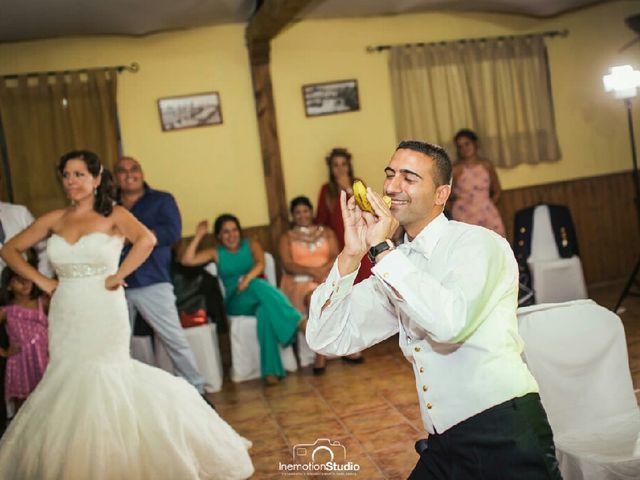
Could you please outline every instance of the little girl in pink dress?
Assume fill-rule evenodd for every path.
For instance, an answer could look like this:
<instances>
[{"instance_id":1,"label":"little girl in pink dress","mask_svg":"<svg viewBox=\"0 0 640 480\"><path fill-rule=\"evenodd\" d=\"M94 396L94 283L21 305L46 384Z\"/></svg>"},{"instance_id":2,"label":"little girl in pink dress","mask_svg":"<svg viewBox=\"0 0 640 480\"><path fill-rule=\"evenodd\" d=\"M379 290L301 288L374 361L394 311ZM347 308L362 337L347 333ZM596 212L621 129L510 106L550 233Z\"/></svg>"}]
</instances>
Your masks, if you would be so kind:
<instances>
[{"instance_id":1,"label":"little girl in pink dress","mask_svg":"<svg viewBox=\"0 0 640 480\"><path fill-rule=\"evenodd\" d=\"M47 301L32 282L23 278L15 273L7 266L2 273L1 284L4 306L0 308L0 321L5 322L6 328L10 343L9 349L0 349L0 355L7 358L5 373L5 400L13 400L17 410L35 388L44 374L48 361L48 323L45 311Z\"/></svg>"}]
</instances>

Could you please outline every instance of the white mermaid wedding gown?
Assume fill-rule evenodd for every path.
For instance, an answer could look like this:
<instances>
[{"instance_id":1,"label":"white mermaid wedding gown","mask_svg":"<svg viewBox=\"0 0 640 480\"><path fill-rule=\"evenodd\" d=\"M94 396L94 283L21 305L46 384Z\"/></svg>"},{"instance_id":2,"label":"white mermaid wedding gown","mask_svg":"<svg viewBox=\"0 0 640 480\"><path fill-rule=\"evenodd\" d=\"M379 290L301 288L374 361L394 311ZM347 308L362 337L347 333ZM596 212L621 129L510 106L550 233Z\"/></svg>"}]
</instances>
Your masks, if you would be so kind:
<instances>
[{"instance_id":1,"label":"white mermaid wedding gown","mask_svg":"<svg viewBox=\"0 0 640 480\"><path fill-rule=\"evenodd\" d=\"M184 380L130 359L130 325L123 288L110 292L103 286L107 276L116 272L123 243L121 238L97 232L82 237L75 245L54 234L48 241L47 252L61 281L51 300L49 314L49 339L50 361L43 378L10 425L0 443L0 479L31 480L134 480L243 479L252 475L253 467L247 449L251 443L240 436L207 405L196 390Z\"/></svg>"}]
</instances>

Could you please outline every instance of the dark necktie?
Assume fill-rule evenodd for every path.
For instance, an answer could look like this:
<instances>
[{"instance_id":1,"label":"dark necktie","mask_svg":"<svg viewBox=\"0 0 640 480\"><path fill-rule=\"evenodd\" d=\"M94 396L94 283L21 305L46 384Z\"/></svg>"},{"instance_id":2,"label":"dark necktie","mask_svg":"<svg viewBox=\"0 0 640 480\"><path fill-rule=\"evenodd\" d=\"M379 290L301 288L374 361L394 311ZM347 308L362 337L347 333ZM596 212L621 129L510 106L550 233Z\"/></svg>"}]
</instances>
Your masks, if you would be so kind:
<instances>
[{"instance_id":1,"label":"dark necktie","mask_svg":"<svg viewBox=\"0 0 640 480\"><path fill-rule=\"evenodd\" d=\"M4 244L6 238L6 234L1 220L0 221L0 244Z\"/></svg>"}]
</instances>

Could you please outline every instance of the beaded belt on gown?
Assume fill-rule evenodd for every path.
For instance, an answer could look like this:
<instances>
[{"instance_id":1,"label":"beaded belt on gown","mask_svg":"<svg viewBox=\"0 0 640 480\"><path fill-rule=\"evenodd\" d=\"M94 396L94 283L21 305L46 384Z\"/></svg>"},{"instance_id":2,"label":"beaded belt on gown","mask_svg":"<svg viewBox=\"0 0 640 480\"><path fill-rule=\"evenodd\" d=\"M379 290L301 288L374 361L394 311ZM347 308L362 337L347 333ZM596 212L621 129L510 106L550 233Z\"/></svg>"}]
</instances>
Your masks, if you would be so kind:
<instances>
[{"instance_id":1,"label":"beaded belt on gown","mask_svg":"<svg viewBox=\"0 0 640 480\"><path fill-rule=\"evenodd\" d=\"M105 274L107 270L107 266L103 264L79 263L69 263L65 264L60 264L56 266L56 272L59 278L77 278L97 276Z\"/></svg>"}]
</instances>

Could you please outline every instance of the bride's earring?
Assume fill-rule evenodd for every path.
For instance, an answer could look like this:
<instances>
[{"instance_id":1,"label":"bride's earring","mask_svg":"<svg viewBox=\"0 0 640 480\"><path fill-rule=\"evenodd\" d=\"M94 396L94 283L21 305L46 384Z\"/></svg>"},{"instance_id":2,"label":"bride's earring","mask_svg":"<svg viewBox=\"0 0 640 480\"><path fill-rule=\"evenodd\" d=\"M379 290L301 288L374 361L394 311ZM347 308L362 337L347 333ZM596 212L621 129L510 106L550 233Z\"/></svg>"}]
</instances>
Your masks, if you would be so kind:
<instances>
[{"instance_id":1,"label":"bride's earring","mask_svg":"<svg viewBox=\"0 0 640 480\"><path fill-rule=\"evenodd\" d=\"M97 196L98 195L98 191L97 187L95 188L94 189L94 196Z\"/></svg>"}]
</instances>

